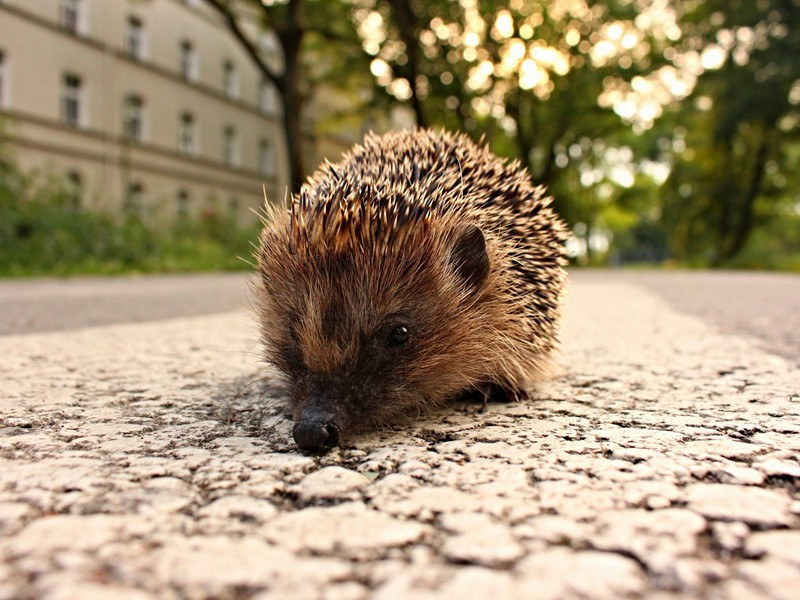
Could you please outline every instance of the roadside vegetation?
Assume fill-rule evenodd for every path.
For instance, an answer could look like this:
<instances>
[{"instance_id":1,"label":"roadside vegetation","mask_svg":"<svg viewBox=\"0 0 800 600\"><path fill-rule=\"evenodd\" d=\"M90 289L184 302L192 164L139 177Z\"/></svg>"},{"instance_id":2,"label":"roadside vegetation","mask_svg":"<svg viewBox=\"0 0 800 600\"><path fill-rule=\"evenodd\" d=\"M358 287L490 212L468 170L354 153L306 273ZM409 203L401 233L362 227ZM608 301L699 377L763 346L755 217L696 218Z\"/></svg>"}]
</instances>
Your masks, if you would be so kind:
<instances>
[{"instance_id":1,"label":"roadside vegetation","mask_svg":"<svg viewBox=\"0 0 800 600\"><path fill-rule=\"evenodd\" d=\"M241 258L251 261L252 244L257 238L258 225L240 226L231 219L212 211L171 223L149 222L137 215L111 215L77 206L74 197L62 182L22 173L12 165L0 162L0 276L102 274L236 270L252 268Z\"/></svg>"},{"instance_id":2,"label":"roadside vegetation","mask_svg":"<svg viewBox=\"0 0 800 600\"><path fill-rule=\"evenodd\" d=\"M299 114L302 103L335 88L351 101L338 116L338 125L381 124L392 111L403 110L416 125L465 131L476 139L485 138L495 153L518 160L555 198L555 207L573 229L572 247L579 265L653 265L800 270L800 50L800 4L795 0L556 0L545 2L518 0L356 0L347 3L324 0L207 0L253 57L265 77L281 89L289 118ZM264 26L273 30L289 66L281 73L257 54L257 44L239 25L238 10L261 15ZM336 130L337 115L317 121L317 130ZM295 168L290 175L296 187L304 174ZM285 137L297 138L287 121Z\"/></svg>"},{"instance_id":3,"label":"roadside vegetation","mask_svg":"<svg viewBox=\"0 0 800 600\"><path fill-rule=\"evenodd\" d=\"M315 134L384 129L398 123L464 131L476 139L484 139L496 154L519 161L553 195L555 208L573 230L570 249L578 266L604 266L768 269L800 272L800 59L800 5L797 0L555 0L546 3L517 0L355 0L348 2L321 0L203 0L223 21L265 78L276 86L284 106L282 121L293 191L306 178L298 139L302 112L314 117ZM63 184L43 182L5 166L0 174L0 275L173 271L248 268L237 256L249 257L257 228L243 229L225 215L210 211L177 223L159 223L133 215L106 215L75 209ZM282 69L259 53L260 39L241 26L240 10L258 15L284 57Z\"/></svg>"}]
</instances>

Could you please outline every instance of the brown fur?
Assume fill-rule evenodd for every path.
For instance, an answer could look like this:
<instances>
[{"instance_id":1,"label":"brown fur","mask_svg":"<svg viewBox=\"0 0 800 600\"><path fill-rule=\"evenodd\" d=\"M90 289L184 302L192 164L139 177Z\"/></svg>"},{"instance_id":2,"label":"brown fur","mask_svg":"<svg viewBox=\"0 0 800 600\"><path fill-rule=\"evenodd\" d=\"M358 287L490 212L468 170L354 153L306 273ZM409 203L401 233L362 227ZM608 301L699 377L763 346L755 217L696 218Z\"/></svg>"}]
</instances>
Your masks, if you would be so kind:
<instances>
[{"instance_id":1,"label":"brown fur","mask_svg":"<svg viewBox=\"0 0 800 600\"><path fill-rule=\"evenodd\" d=\"M462 392L495 386L514 398L548 372L550 355L556 344L556 330L563 279L563 228L542 188L534 187L516 162L507 164L463 135L415 130L368 137L336 164L326 164L308 180L288 210L269 208L258 254L260 276L257 292L266 358L286 377L296 417L309 397L324 397L335 404L347 430L384 423L402 414L440 404ZM476 226L483 232L489 271L481 280L480 265L460 268L454 247ZM398 324L409 326L409 343L396 348L384 342ZM471 286L469 275L481 281Z\"/></svg>"}]
</instances>

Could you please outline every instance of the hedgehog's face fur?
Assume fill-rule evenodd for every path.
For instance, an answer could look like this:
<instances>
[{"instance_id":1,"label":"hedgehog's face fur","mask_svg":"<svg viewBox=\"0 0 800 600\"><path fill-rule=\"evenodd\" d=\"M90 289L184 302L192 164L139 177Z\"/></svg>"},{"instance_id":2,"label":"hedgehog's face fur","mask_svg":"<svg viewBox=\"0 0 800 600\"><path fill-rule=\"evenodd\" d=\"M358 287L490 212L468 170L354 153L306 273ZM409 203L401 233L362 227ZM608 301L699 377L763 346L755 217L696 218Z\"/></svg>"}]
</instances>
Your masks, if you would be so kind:
<instances>
[{"instance_id":1,"label":"hedgehog's face fur","mask_svg":"<svg viewBox=\"0 0 800 600\"><path fill-rule=\"evenodd\" d=\"M268 358L286 378L295 423L294 438L303 450L324 451L337 444L341 436L366 428L388 423L404 415L413 414L476 386L486 374L493 354L500 351L492 347L493 306L485 292L494 276L490 268L492 250L479 226L438 220L435 237L425 231L431 224L421 219L404 225L405 240L387 245L376 238L380 226L373 220L369 233L361 232L357 239L342 240L331 234L308 240L299 235L298 215L274 215L264 230L259 258L262 290L259 295L263 335Z\"/></svg>"},{"instance_id":2,"label":"hedgehog's face fur","mask_svg":"<svg viewBox=\"0 0 800 600\"><path fill-rule=\"evenodd\" d=\"M325 451L350 432L392 421L476 389L498 389L513 397L550 370L548 358L556 343L556 329L563 278L564 226L548 206L550 202L516 163L507 164L462 135L412 129L379 136L369 135L337 164L324 164L304 185L288 211L272 206L268 212L258 254L260 276L256 290L266 355L287 381L295 421L294 438L304 450Z\"/></svg>"}]
</instances>

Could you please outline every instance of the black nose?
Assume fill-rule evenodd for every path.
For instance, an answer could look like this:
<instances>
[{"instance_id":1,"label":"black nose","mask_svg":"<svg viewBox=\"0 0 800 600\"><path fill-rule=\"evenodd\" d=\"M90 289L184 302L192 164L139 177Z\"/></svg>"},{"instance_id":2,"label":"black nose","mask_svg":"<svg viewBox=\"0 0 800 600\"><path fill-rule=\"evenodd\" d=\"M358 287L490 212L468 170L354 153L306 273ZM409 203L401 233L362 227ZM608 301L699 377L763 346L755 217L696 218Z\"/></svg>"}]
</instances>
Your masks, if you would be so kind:
<instances>
[{"instance_id":1,"label":"black nose","mask_svg":"<svg viewBox=\"0 0 800 600\"><path fill-rule=\"evenodd\" d=\"M338 426L332 421L325 421L313 419L301 419L295 425L293 429L293 436L300 449L306 452L315 453L325 453L338 444L340 439L340 431Z\"/></svg>"}]
</instances>

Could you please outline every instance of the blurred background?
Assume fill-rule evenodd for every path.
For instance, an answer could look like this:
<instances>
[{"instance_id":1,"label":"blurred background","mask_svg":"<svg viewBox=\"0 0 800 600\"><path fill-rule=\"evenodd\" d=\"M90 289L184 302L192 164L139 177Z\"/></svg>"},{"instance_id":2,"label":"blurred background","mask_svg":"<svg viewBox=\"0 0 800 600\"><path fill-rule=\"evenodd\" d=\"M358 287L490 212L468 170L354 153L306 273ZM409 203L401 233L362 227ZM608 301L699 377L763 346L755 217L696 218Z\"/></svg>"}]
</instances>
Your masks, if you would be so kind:
<instances>
[{"instance_id":1,"label":"blurred background","mask_svg":"<svg viewBox=\"0 0 800 600\"><path fill-rule=\"evenodd\" d=\"M365 133L419 125L461 130L488 143L495 153L519 161L555 198L555 206L573 229L569 249L575 265L714 267L800 271L800 0L4 0L0 0L0 275L19 275L244 269L258 230L257 210L264 198L282 202L324 158L334 161Z\"/></svg>"}]
</instances>

